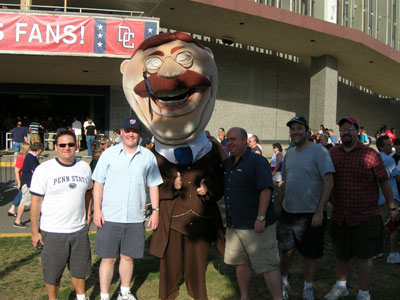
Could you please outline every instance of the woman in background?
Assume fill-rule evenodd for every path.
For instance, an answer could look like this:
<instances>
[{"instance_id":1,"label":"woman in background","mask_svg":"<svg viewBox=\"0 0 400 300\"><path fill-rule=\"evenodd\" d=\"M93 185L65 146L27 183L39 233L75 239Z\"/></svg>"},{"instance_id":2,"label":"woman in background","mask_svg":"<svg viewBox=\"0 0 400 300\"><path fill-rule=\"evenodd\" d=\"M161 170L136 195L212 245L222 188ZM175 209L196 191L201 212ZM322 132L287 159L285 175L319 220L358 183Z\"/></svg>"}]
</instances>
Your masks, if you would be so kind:
<instances>
[{"instance_id":1,"label":"woman in background","mask_svg":"<svg viewBox=\"0 0 400 300\"><path fill-rule=\"evenodd\" d=\"M282 148L281 144L279 143L275 143L272 145L274 154L271 160L270 164L272 172L273 180L274 184L278 185L278 187L280 187L282 179L281 172L281 164L283 159Z\"/></svg>"},{"instance_id":2,"label":"woman in background","mask_svg":"<svg viewBox=\"0 0 400 300\"><path fill-rule=\"evenodd\" d=\"M22 169L26 154L29 152L30 148L30 144L26 143L22 143L20 148L19 155L15 163L14 171L15 173L15 178L17 185L18 192L14 199L12 204L8 211L8 216L12 216L16 217L17 215L16 211L15 213L16 206L17 208L19 204L22 197L22 193L20 189L21 187L21 181Z\"/></svg>"}]
</instances>

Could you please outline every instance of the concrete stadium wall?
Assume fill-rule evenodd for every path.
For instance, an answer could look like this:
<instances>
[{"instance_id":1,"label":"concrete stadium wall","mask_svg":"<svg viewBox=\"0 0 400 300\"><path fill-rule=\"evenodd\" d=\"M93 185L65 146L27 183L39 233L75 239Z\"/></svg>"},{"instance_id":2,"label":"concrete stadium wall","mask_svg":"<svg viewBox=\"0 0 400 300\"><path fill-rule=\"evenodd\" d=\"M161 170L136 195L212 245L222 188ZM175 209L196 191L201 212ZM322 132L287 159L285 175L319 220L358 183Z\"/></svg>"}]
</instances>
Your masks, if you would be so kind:
<instances>
[{"instance_id":1,"label":"concrete stadium wall","mask_svg":"<svg viewBox=\"0 0 400 300\"><path fill-rule=\"evenodd\" d=\"M219 72L219 87L214 112L207 128L215 137L219 127L223 127L227 130L234 126L239 126L258 136L262 144L268 145L274 142L288 143L289 138L286 122L295 115L302 115L308 119L309 113L310 77L310 67L309 63L278 56L274 53L270 54L246 50L244 45L242 49L232 46L221 45L214 42L210 43L202 41L202 43L212 49ZM374 135L378 128L385 124L389 127L400 128L400 102L392 99L383 99L374 94L370 94L359 89L339 82L338 91L338 104L336 120L347 115L351 115L358 119L361 126L365 127L369 135ZM111 87L110 114L110 128L116 127L124 117L132 113L125 99L122 88ZM149 132L144 132L144 136L149 136ZM317 131L318 127L311 129ZM337 134L337 128L333 128Z\"/></svg>"}]
</instances>

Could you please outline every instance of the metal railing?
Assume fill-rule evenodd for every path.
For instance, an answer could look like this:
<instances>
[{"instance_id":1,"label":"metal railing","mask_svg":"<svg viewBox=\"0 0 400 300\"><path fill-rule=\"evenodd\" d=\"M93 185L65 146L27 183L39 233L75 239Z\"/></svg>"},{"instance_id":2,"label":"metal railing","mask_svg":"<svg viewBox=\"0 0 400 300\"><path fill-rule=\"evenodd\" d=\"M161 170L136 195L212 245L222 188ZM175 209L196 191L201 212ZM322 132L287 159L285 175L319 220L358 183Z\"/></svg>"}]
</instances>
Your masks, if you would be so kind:
<instances>
[{"instance_id":1,"label":"metal railing","mask_svg":"<svg viewBox=\"0 0 400 300\"><path fill-rule=\"evenodd\" d=\"M140 11L131 11L110 9L92 8L73 7L55 6L33 5L26 5L14 4L0 3L0 11L9 9L16 10L21 10L25 13L36 12L40 12L40 11L49 13L50 12L56 14L72 13L81 14L83 13L88 14L103 14L123 16L140 17L144 15L144 12ZM21 7L27 8L22 10Z\"/></svg>"}]
</instances>

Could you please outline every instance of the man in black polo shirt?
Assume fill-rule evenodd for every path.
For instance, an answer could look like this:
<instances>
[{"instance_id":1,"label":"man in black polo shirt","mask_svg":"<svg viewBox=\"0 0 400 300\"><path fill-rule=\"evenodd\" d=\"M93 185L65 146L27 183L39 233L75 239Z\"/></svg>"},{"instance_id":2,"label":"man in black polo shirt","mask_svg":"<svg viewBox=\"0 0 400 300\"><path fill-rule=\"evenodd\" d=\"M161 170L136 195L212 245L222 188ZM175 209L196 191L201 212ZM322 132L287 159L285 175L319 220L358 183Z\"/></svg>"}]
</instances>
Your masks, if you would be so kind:
<instances>
[{"instance_id":1,"label":"man in black polo shirt","mask_svg":"<svg viewBox=\"0 0 400 300\"><path fill-rule=\"evenodd\" d=\"M250 299L248 295L251 277L251 268L257 273L262 273L268 288L274 300L282 299L281 280L279 268L279 256L276 238L276 218L273 205L270 201L273 183L270 168L266 159L259 155L252 153L247 144L247 132L241 128L232 128L227 132L228 147L231 157L223 162L223 166L225 173L225 195L227 222L226 245L224 260L226 264L236 265L236 274L242 300Z\"/></svg>"}]
</instances>

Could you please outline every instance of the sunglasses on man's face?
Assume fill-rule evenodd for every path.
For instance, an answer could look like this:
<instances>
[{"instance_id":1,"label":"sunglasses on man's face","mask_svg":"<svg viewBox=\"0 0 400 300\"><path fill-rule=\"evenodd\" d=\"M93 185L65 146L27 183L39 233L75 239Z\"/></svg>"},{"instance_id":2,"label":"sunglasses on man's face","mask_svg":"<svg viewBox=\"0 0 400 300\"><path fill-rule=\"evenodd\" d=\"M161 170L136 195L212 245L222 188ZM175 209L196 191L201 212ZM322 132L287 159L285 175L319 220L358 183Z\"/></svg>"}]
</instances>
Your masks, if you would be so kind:
<instances>
[{"instance_id":1,"label":"sunglasses on man's face","mask_svg":"<svg viewBox=\"0 0 400 300\"><path fill-rule=\"evenodd\" d=\"M75 147L76 144L74 143L63 143L56 145L61 148L64 148L68 145L70 148Z\"/></svg>"}]
</instances>

